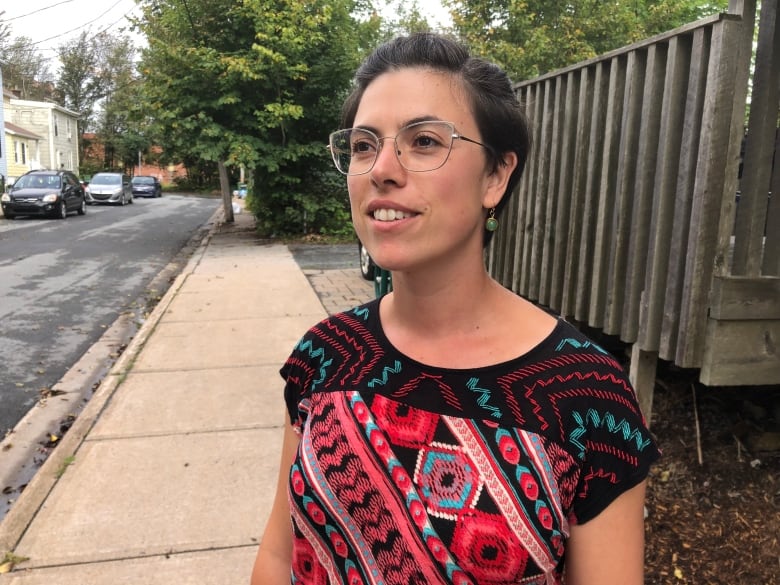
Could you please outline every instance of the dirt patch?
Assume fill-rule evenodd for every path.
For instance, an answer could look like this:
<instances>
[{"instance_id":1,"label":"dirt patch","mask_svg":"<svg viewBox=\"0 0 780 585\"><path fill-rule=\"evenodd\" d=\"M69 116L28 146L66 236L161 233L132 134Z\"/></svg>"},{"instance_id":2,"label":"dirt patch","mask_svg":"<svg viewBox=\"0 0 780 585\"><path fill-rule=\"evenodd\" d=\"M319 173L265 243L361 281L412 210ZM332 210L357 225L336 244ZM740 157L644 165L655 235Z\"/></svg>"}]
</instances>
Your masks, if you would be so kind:
<instances>
[{"instance_id":1,"label":"dirt patch","mask_svg":"<svg viewBox=\"0 0 780 585\"><path fill-rule=\"evenodd\" d=\"M780 386L762 387L712 388L697 384L693 373L662 367L654 396L652 430L665 454L652 471L647 498L648 519L646 525L646 584L715 585L777 585L780 581Z\"/></svg>"}]
</instances>

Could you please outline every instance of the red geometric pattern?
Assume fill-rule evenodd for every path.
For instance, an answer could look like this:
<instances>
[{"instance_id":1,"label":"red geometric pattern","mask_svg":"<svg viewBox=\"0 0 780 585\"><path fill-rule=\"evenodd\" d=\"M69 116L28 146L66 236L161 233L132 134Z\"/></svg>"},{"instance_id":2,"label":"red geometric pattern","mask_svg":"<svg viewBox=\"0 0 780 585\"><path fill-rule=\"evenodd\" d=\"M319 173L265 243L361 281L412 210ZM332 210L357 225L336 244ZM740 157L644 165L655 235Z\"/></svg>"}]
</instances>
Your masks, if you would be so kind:
<instances>
[{"instance_id":1,"label":"red geometric pattern","mask_svg":"<svg viewBox=\"0 0 780 585\"><path fill-rule=\"evenodd\" d=\"M448 585L562 584L565 544L571 523L585 522L599 514L611 501L643 479L659 453L645 425L634 394L617 361L561 320L549 338L529 353L501 366L459 371L423 366L400 353L384 338L376 301L319 323L304 336L280 372L286 381L285 396L291 421L301 433L301 445L290 472L289 493L294 538L291 582L309 585Z\"/></svg>"}]
</instances>

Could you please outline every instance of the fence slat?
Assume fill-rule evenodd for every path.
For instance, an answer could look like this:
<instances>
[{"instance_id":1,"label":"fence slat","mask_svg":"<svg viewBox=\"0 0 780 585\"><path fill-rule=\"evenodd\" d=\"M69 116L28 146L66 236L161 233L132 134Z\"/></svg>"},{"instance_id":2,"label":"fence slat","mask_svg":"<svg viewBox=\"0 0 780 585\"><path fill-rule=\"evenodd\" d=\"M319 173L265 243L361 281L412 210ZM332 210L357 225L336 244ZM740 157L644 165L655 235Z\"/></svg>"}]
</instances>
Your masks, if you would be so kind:
<instances>
[{"instance_id":1,"label":"fence slat","mask_svg":"<svg viewBox=\"0 0 780 585\"><path fill-rule=\"evenodd\" d=\"M566 76L564 107L564 120L561 135L561 160L558 183L560 192L556 209L555 226L551 272L551 289L549 307L561 312L565 273L566 234L569 230L569 223L571 212L571 194L573 189L574 173L572 169L572 162L576 155L575 151L578 117L577 100L579 91L578 76L573 72L569 72Z\"/></svg>"},{"instance_id":2,"label":"fence slat","mask_svg":"<svg viewBox=\"0 0 780 585\"><path fill-rule=\"evenodd\" d=\"M712 57L708 65L706 94L703 112L702 133L698 157L691 216L688 264L683 285L679 333L675 362L682 367L700 367L703 355L710 285L718 263L724 272L733 223L734 193L736 189L738 154L744 120L744 104L746 99L749 61L741 52L750 50L749 39L741 22L727 19L713 27L711 46Z\"/></svg>"},{"instance_id":3,"label":"fence slat","mask_svg":"<svg viewBox=\"0 0 780 585\"><path fill-rule=\"evenodd\" d=\"M611 59L606 104L606 116L604 122L604 136L600 174L596 205L597 209L592 257L593 261L590 286L591 292L589 312L589 324L594 327L603 328L605 317L606 295L609 267L610 251L613 247L614 229L613 223L614 219L613 210L615 205L617 176L612 170L618 166L619 150L626 78L625 57L619 56Z\"/></svg>"},{"instance_id":4,"label":"fence slat","mask_svg":"<svg viewBox=\"0 0 780 585\"><path fill-rule=\"evenodd\" d=\"M623 117L621 128L620 144L616 170L617 177L613 224L616 228L609 256L609 274L607 286L604 331L612 335L620 333L626 292L627 270L631 222L635 190L639 142L639 133L647 51L631 51L627 56L626 73L626 89L624 94Z\"/></svg>"},{"instance_id":5,"label":"fence slat","mask_svg":"<svg viewBox=\"0 0 780 585\"><path fill-rule=\"evenodd\" d=\"M675 207L675 199L681 148L681 135L685 112L685 101L679 98L687 94L688 73L690 64L690 37L678 36L671 40L668 45L664 85L661 103L660 126L658 141L659 154L655 170L647 263L639 334L637 342L643 350L657 352L659 348L662 319L664 315L667 278L672 255L679 261L686 251L670 247Z\"/></svg>"},{"instance_id":6,"label":"fence slat","mask_svg":"<svg viewBox=\"0 0 780 585\"><path fill-rule=\"evenodd\" d=\"M626 290L621 337L625 342L635 342L638 336L640 305L647 265L647 253L649 238L649 219L652 209L652 195L658 151L659 125L661 101L656 99L644 99L642 107L637 163L636 182L634 188L634 203L632 208L631 235L629 241L629 258L626 282ZM643 96L658 96L663 90L664 73L666 58L666 47L653 45L648 50L643 92Z\"/></svg>"},{"instance_id":7,"label":"fence slat","mask_svg":"<svg viewBox=\"0 0 780 585\"><path fill-rule=\"evenodd\" d=\"M671 249L677 251L672 254L667 279L664 310L659 348L659 354L662 359L673 360L678 337L683 285L687 264L689 233L694 184L701 132L701 119L706 87L710 42L710 29L700 29L693 32L688 85L683 126L679 168L674 215L671 233Z\"/></svg>"}]
</instances>

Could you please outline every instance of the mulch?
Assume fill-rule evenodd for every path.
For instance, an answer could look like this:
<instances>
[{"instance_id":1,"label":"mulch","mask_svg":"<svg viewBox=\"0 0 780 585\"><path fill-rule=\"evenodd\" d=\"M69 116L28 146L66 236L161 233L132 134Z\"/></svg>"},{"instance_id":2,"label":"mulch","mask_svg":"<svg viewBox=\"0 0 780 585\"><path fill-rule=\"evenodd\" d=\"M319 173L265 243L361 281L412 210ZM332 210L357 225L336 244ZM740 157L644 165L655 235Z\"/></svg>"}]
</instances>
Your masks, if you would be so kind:
<instances>
[{"instance_id":1,"label":"mulch","mask_svg":"<svg viewBox=\"0 0 780 585\"><path fill-rule=\"evenodd\" d=\"M780 386L760 387L706 387L696 383L695 373L662 367L655 389L651 428L665 454L652 470L648 487L646 533L646 584L713 585L780 585Z\"/></svg>"}]
</instances>

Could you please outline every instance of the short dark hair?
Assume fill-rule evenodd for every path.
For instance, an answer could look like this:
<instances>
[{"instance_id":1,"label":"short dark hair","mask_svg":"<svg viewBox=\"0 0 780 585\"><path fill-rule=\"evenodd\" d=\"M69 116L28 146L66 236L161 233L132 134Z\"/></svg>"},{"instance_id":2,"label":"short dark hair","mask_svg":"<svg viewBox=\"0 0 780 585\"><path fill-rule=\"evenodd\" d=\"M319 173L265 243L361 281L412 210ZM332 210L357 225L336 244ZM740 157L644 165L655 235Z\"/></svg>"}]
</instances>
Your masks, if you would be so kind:
<instances>
[{"instance_id":1,"label":"short dark hair","mask_svg":"<svg viewBox=\"0 0 780 585\"><path fill-rule=\"evenodd\" d=\"M493 170L503 163L502 154L510 151L516 153L518 160L517 166L510 177L505 193L496 209L496 216L500 213L520 179L531 147L529 123L506 72L495 64L484 59L472 56L467 48L459 42L444 35L433 33L418 33L407 36L400 36L377 47L365 60L355 74L355 88L345 101L342 112L342 127L352 127L360 102L367 87L378 77L384 73L398 69L420 67L452 74L461 80L471 102L474 116L483 142L490 147L489 153ZM486 232L486 244L490 239L491 232Z\"/></svg>"}]
</instances>

